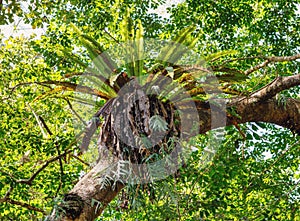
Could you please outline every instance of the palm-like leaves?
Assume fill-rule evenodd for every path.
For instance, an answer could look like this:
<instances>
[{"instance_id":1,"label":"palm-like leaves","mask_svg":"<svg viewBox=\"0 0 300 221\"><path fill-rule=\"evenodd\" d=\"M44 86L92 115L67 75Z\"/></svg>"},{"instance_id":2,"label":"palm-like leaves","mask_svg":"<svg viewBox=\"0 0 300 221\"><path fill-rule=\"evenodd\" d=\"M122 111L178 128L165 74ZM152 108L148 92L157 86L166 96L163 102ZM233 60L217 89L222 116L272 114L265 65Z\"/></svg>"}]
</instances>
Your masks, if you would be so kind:
<instances>
[{"instance_id":1,"label":"palm-like leaves","mask_svg":"<svg viewBox=\"0 0 300 221\"><path fill-rule=\"evenodd\" d=\"M120 30L123 42L122 47L125 52L125 60L122 67L117 67L112 58L108 56L103 47L92 37L82 33L75 25L71 25L73 29L78 36L81 44L86 50L89 57L92 62L92 66L83 62L75 55L69 51L65 50L63 51L66 56L74 62L84 68L85 72L81 73L81 77L91 77L96 83L96 88L92 88L88 86L79 85L75 88L70 82L60 82L59 86L41 96L42 97L66 90L70 90L88 94L93 94L107 101L117 96L117 94L121 87L133 79L133 77L147 76L147 80L141 84L147 84L147 88L151 90L163 85L162 89L160 88L155 92L160 100L174 100L182 98L180 94L186 91L192 99L207 99L204 88L204 84L211 78L217 78L226 84L246 78L241 73L229 72L225 74L214 75L211 70L203 65L203 63L196 65L180 65L180 59L189 51L193 49L198 41L197 37L193 37L192 33L196 30L196 26L190 26L178 32L173 39L162 48L157 56L153 67L148 69L144 68L144 47L143 28L140 20L136 22L136 27L134 27L134 23L131 19L128 11L128 15L122 21L122 30ZM92 121L88 127L84 139L85 150L92 136L99 124ZM224 56L235 54L235 51L224 51L207 56L206 60L213 62ZM238 94L239 92L224 86L218 86L225 94ZM101 115L102 111L100 111L94 116L97 118ZM79 74L69 74L65 77L70 77ZM169 79L168 84L164 84L166 78ZM118 73L116 70L123 70L127 71Z\"/></svg>"}]
</instances>

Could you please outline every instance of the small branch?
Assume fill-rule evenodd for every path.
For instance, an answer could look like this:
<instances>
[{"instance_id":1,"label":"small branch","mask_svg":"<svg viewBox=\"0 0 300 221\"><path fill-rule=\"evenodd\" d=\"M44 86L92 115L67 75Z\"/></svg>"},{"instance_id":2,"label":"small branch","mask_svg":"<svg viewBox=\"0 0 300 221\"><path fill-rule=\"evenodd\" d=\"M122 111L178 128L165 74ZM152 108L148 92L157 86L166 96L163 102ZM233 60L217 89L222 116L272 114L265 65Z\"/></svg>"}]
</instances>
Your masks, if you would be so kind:
<instances>
[{"instance_id":1,"label":"small branch","mask_svg":"<svg viewBox=\"0 0 300 221\"><path fill-rule=\"evenodd\" d=\"M9 197L13 189L13 188L11 185L8 191L7 191L4 197L5 198L0 198L0 203L2 203L6 201Z\"/></svg>"},{"instance_id":2,"label":"small branch","mask_svg":"<svg viewBox=\"0 0 300 221\"><path fill-rule=\"evenodd\" d=\"M263 56L255 56L251 57L248 57L236 58L228 60L226 60L222 63L219 65L217 66L219 67L223 66L228 63L230 63L236 61L246 60L257 59L264 59L267 57Z\"/></svg>"},{"instance_id":3,"label":"small branch","mask_svg":"<svg viewBox=\"0 0 300 221\"><path fill-rule=\"evenodd\" d=\"M82 163L83 164L89 167L91 167L91 165L83 160L77 156L73 155L75 154L70 154L70 156L76 159Z\"/></svg>"},{"instance_id":4,"label":"small branch","mask_svg":"<svg viewBox=\"0 0 300 221\"><path fill-rule=\"evenodd\" d=\"M60 184L58 189L57 192L57 194L59 190L61 186L61 185L63 182L63 178L64 174L62 160L63 159L59 158L60 170L61 175L60 176ZM39 118L46 130L50 136L53 136L53 134L51 130L49 128L44 119L40 116L39 117ZM57 152L58 155L61 155L60 146L56 140L55 145Z\"/></svg>"},{"instance_id":5,"label":"small branch","mask_svg":"<svg viewBox=\"0 0 300 221\"><path fill-rule=\"evenodd\" d=\"M67 151L61 154L46 161L46 163L35 172L30 178L26 179L24 179L16 180L17 183L21 183L29 185L32 185L32 182L40 172L41 172L51 163L55 161L68 154L69 153L71 153L71 150L70 150L68 151Z\"/></svg>"},{"instance_id":6,"label":"small branch","mask_svg":"<svg viewBox=\"0 0 300 221\"><path fill-rule=\"evenodd\" d=\"M264 62L260 64L253 67L252 67L244 72L245 75L249 75L249 74L258 70L268 65L271 61L269 60L265 60Z\"/></svg>"},{"instance_id":7,"label":"small branch","mask_svg":"<svg viewBox=\"0 0 300 221\"><path fill-rule=\"evenodd\" d=\"M13 199L8 198L5 202L7 202L11 204L20 206L25 208L31 210L42 213L42 214L46 215L46 212L43 210L39 208L32 206L29 204L22 202L13 200Z\"/></svg>"},{"instance_id":8,"label":"small branch","mask_svg":"<svg viewBox=\"0 0 300 221\"><path fill-rule=\"evenodd\" d=\"M31 210L43 213L45 216L46 214L47 213L43 210L39 208L35 207L23 202L16 201L12 199L9 198L10 195L13 190L13 189L12 185L6 193L4 197L0 199L0 203L2 203L6 202L11 204L20 206L28 209Z\"/></svg>"},{"instance_id":9,"label":"small branch","mask_svg":"<svg viewBox=\"0 0 300 221\"><path fill-rule=\"evenodd\" d=\"M274 56L272 57L268 57L268 61L269 60L272 62L280 62L291 61L295 60L300 59L300 54L297 54L293 56L284 56L278 57Z\"/></svg>"},{"instance_id":10,"label":"small branch","mask_svg":"<svg viewBox=\"0 0 300 221\"><path fill-rule=\"evenodd\" d=\"M10 174L2 170L0 170L0 174L1 173L9 177L13 180L16 181L17 179L17 178Z\"/></svg>"},{"instance_id":11,"label":"small branch","mask_svg":"<svg viewBox=\"0 0 300 221\"><path fill-rule=\"evenodd\" d=\"M70 101L68 100L70 99L64 98L63 98L67 103L70 109L77 118L86 126L87 126L86 122L82 119L80 115L74 110L72 105Z\"/></svg>"},{"instance_id":12,"label":"small branch","mask_svg":"<svg viewBox=\"0 0 300 221\"><path fill-rule=\"evenodd\" d=\"M291 61L295 60L300 59L300 54L297 54L293 56L289 56L275 57L277 56L270 57L266 57L266 60L264 62L249 69L244 72L245 75L249 75L249 74L262 68L266 66L270 63L280 62Z\"/></svg>"},{"instance_id":13,"label":"small branch","mask_svg":"<svg viewBox=\"0 0 300 221\"><path fill-rule=\"evenodd\" d=\"M117 44L121 44L120 43L116 38L111 35L112 34L105 29L107 28L104 28L104 32L108 34Z\"/></svg>"},{"instance_id":14,"label":"small branch","mask_svg":"<svg viewBox=\"0 0 300 221\"><path fill-rule=\"evenodd\" d=\"M33 114L37 122L42 134L44 138L47 138L47 134L46 134L42 125L42 123L40 119L39 120L39 116L38 116L30 105L29 102L27 105Z\"/></svg>"},{"instance_id":15,"label":"small branch","mask_svg":"<svg viewBox=\"0 0 300 221\"><path fill-rule=\"evenodd\" d=\"M43 83L37 82L22 82L18 84L11 88L11 91L9 96L11 96L16 89L21 86L29 86L33 84L35 84L43 86L49 88L50 90L54 89L50 87L50 86L42 84Z\"/></svg>"}]
</instances>

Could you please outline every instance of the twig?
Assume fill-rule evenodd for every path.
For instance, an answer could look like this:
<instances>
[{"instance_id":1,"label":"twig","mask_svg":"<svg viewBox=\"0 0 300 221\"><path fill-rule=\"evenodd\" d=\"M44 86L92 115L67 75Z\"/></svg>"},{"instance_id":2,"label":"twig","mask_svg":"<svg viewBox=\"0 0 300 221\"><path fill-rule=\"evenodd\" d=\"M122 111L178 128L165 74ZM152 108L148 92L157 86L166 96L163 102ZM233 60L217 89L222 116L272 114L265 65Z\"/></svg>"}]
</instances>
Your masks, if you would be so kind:
<instances>
[{"instance_id":1,"label":"twig","mask_svg":"<svg viewBox=\"0 0 300 221\"><path fill-rule=\"evenodd\" d=\"M16 181L17 179L17 178L10 174L2 170L0 170L0 174L1 173L9 177L13 180Z\"/></svg>"},{"instance_id":2,"label":"twig","mask_svg":"<svg viewBox=\"0 0 300 221\"><path fill-rule=\"evenodd\" d=\"M0 203L2 203L6 202L11 204L18 205L22 207L26 208L30 210L32 210L43 213L45 216L46 214L47 213L43 210L39 208L35 207L23 202L16 201L10 198L9 197L14 188L12 187L14 186L10 186L9 190L6 193L4 197L0 199Z\"/></svg>"},{"instance_id":3,"label":"twig","mask_svg":"<svg viewBox=\"0 0 300 221\"><path fill-rule=\"evenodd\" d=\"M45 215L46 215L46 212L43 210L39 208L33 206L29 204L22 202L13 200L13 199L8 198L5 202L7 202L11 204L17 205L28 209L31 210L42 213Z\"/></svg>"},{"instance_id":4,"label":"twig","mask_svg":"<svg viewBox=\"0 0 300 221\"><path fill-rule=\"evenodd\" d=\"M6 201L9 197L13 189L13 188L11 185L8 191L7 191L4 197L5 198L0 198L0 203L2 203Z\"/></svg>"},{"instance_id":5,"label":"twig","mask_svg":"<svg viewBox=\"0 0 300 221\"><path fill-rule=\"evenodd\" d=\"M226 60L222 63L219 65L217 66L222 66L228 63L230 63L236 61L246 60L255 59L264 59L267 57L263 56L254 56L252 57L248 57L236 58L228 60Z\"/></svg>"},{"instance_id":6,"label":"twig","mask_svg":"<svg viewBox=\"0 0 300 221\"><path fill-rule=\"evenodd\" d=\"M1 170L0 172L8 176L14 180L14 182L23 184L32 185L32 182L40 172L42 172L50 163L54 162L64 156L72 152L74 150L69 148L76 144L80 138L84 133L85 130L83 130L78 134L77 134L75 138L69 145L65 150L65 152L57 156L53 157L46 161L46 163L41 167L34 173L33 173L31 177L27 179L18 179L14 177L14 176L6 172Z\"/></svg>"},{"instance_id":7,"label":"twig","mask_svg":"<svg viewBox=\"0 0 300 221\"><path fill-rule=\"evenodd\" d=\"M47 160L45 164L41 167L34 173L33 173L31 177L27 179L22 179L16 180L17 183L21 183L29 185L32 185L32 182L38 174L44 170L49 164L72 152L72 150L68 150L63 153L48 160Z\"/></svg>"},{"instance_id":8,"label":"twig","mask_svg":"<svg viewBox=\"0 0 300 221\"><path fill-rule=\"evenodd\" d=\"M300 54L297 54L293 56L276 56L268 57L264 58L267 59L262 63L253 67L252 67L244 72L246 74L244 75L249 75L249 74L262 68L266 66L270 63L281 62L289 61L293 61L299 59L300 59Z\"/></svg>"},{"instance_id":9,"label":"twig","mask_svg":"<svg viewBox=\"0 0 300 221\"><path fill-rule=\"evenodd\" d=\"M86 126L87 126L86 122L82 119L80 115L74 110L72 105L70 101L68 100L70 99L64 98L63 98L67 103L70 109L73 113L75 115L76 115L77 118Z\"/></svg>"},{"instance_id":10,"label":"twig","mask_svg":"<svg viewBox=\"0 0 300 221\"><path fill-rule=\"evenodd\" d=\"M61 158L59 158L60 170L61 175L60 176L60 184L58 189L56 193L58 193L59 190L63 182L64 173L63 168L63 166ZM44 119L40 116L39 117L39 118L41 122L50 136L53 136L53 134L51 130L49 128ZM58 155L61 155L60 146L57 141L55 141L55 145Z\"/></svg>"},{"instance_id":11,"label":"twig","mask_svg":"<svg viewBox=\"0 0 300 221\"><path fill-rule=\"evenodd\" d=\"M73 154L70 154L70 156L76 159L82 163L83 164L89 167L91 167L91 165L83 160L77 156Z\"/></svg>"},{"instance_id":12,"label":"twig","mask_svg":"<svg viewBox=\"0 0 300 221\"><path fill-rule=\"evenodd\" d=\"M39 120L39 116L38 116L28 102L27 105L33 114L37 122L42 134L44 138L47 138L47 134L46 134L42 125L42 123L40 119Z\"/></svg>"}]
</instances>

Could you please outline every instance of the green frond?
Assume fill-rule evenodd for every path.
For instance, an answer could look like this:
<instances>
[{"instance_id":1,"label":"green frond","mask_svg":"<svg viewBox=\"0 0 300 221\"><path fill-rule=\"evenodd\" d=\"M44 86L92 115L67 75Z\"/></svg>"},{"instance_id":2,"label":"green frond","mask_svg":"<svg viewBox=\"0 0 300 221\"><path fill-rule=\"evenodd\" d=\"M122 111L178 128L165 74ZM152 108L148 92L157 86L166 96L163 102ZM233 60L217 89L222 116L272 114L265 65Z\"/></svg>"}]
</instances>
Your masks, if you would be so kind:
<instances>
[{"instance_id":1,"label":"green frond","mask_svg":"<svg viewBox=\"0 0 300 221\"><path fill-rule=\"evenodd\" d=\"M134 44L135 44L135 54L134 63L135 71L134 75L137 76L141 76L143 72L144 64L143 58L144 50L143 30L143 28L142 24L140 20L139 19L138 21L136 33Z\"/></svg>"},{"instance_id":2,"label":"green frond","mask_svg":"<svg viewBox=\"0 0 300 221\"><path fill-rule=\"evenodd\" d=\"M122 39L123 42L127 42L128 41L133 40L134 34L133 20L132 20L130 16L131 10L128 8L127 7L126 15L124 16L120 25L120 32Z\"/></svg>"},{"instance_id":3,"label":"green frond","mask_svg":"<svg viewBox=\"0 0 300 221\"><path fill-rule=\"evenodd\" d=\"M131 10L127 9L127 12L123 19L121 23L120 30L121 36L124 43L124 46L123 44L126 59L125 62L125 66L130 77L131 76L140 76L143 74L144 64L143 58L144 52L144 47L143 32L144 32L141 20L138 20L134 23L130 16L130 11Z\"/></svg>"},{"instance_id":4,"label":"green frond","mask_svg":"<svg viewBox=\"0 0 300 221\"><path fill-rule=\"evenodd\" d=\"M220 82L232 82L230 83L244 81L249 78L248 76L241 73L236 73L237 72L233 73L229 73L218 75L216 75L216 76Z\"/></svg>"},{"instance_id":5,"label":"green frond","mask_svg":"<svg viewBox=\"0 0 300 221\"><path fill-rule=\"evenodd\" d=\"M212 62L217 60L221 58L222 57L229 55L234 55L238 53L238 51L234 50L225 50L227 51L222 51L214 53L211 54L205 57L205 59L208 63L210 61Z\"/></svg>"},{"instance_id":6,"label":"green frond","mask_svg":"<svg viewBox=\"0 0 300 221\"><path fill-rule=\"evenodd\" d=\"M161 51L157 58L157 61L159 61L163 63L171 63L173 64L179 60L187 50L195 45L198 39L192 36L191 33L195 31L196 27L197 26L189 26L179 31L179 32L172 40L172 41L165 46Z\"/></svg>"},{"instance_id":7,"label":"green frond","mask_svg":"<svg viewBox=\"0 0 300 221\"><path fill-rule=\"evenodd\" d=\"M87 51L90 58L94 64L97 69L98 69L100 73L103 77L108 78L108 77L112 72L115 67L114 62L104 54L102 54L104 50L104 49L96 40L91 37L87 35L82 33L75 25L71 23L71 25L73 29L78 36L81 44Z\"/></svg>"},{"instance_id":8,"label":"green frond","mask_svg":"<svg viewBox=\"0 0 300 221\"><path fill-rule=\"evenodd\" d=\"M93 63L95 67L92 67L79 60L75 55L70 52L65 50L63 51L65 55L79 65L84 68L89 72L96 76L99 76L100 81L96 81L99 87L99 90L103 91L105 94L109 94L112 97L116 96L116 91L106 82L109 82L108 78L112 73L116 66L112 60L107 55L103 53L104 49L96 40L91 37L87 35L82 33L73 23L71 25L74 31L78 36L81 44L87 51L89 57Z\"/></svg>"},{"instance_id":9,"label":"green frond","mask_svg":"<svg viewBox=\"0 0 300 221\"><path fill-rule=\"evenodd\" d=\"M68 50L64 49L62 49L63 54L68 58L83 68L88 68L88 65L80 60L78 57ZM93 71L92 73L94 73Z\"/></svg>"},{"instance_id":10,"label":"green frond","mask_svg":"<svg viewBox=\"0 0 300 221\"><path fill-rule=\"evenodd\" d=\"M93 44L93 45L98 51L98 53L100 53L104 52L104 48L94 39L92 37L85 34L82 34L81 37L86 40Z\"/></svg>"}]
</instances>

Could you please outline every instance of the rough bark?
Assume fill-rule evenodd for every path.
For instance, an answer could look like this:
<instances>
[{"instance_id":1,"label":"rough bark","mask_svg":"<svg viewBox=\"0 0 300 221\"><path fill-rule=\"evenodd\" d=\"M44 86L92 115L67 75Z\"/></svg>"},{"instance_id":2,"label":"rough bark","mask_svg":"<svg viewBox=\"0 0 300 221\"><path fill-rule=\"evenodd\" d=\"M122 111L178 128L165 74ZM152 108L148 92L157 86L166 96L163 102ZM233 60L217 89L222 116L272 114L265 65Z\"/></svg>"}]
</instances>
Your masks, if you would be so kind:
<instances>
[{"instance_id":1,"label":"rough bark","mask_svg":"<svg viewBox=\"0 0 300 221\"><path fill-rule=\"evenodd\" d=\"M114 162L108 161L104 159L99 162L92 170L81 179L69 193L64 196L64 202L59 205L53 212L49 218L49 220L64 221L88 221L96 219L102 212L108 204L118 193L124 186L122 183L111 180L107 185L103 185L103 180L107 174L109 174L108 170Z\"/></svg>"}]
</instances>

